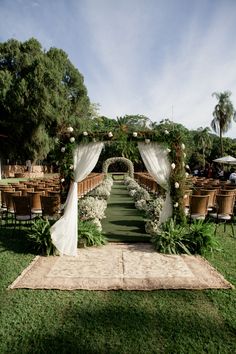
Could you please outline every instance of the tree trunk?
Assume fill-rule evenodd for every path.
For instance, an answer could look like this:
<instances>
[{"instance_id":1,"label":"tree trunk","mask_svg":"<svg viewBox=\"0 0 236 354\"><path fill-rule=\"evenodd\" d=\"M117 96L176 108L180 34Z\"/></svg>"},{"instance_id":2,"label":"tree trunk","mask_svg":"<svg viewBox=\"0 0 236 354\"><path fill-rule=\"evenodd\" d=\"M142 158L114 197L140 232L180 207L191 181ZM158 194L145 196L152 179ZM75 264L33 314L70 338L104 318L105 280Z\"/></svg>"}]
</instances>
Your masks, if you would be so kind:
<instances>
[{"instance_id":1,"label":"tree trunk","mask_svg":"<svg viewBox=\"0 0 236 354\"><path fill-rule=\"evenodd\" d=\"M221 153L221 157L223 157L223 142L222 131L220 128L220 141Z\"/></svg>"}]
</instances>

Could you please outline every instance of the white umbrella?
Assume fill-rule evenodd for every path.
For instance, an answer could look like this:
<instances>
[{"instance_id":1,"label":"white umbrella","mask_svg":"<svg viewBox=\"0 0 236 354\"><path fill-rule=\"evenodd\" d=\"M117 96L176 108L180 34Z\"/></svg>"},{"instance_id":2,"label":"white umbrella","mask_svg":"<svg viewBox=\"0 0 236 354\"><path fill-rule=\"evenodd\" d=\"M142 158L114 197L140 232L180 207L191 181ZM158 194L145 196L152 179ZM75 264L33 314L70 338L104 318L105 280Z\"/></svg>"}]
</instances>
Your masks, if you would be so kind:
<instances>
[{"instance_id":1,"label":"white umbrella","mask_svg":"<svg viewBox=\"0 0 236 354\"><path fill-rule=\"evenodd\" d=\"M224 156L226 157L221 157L214 160L212 161L224 164L236 164L236 158L235 158L231 156Z\"/></svg>"}]
</instances>

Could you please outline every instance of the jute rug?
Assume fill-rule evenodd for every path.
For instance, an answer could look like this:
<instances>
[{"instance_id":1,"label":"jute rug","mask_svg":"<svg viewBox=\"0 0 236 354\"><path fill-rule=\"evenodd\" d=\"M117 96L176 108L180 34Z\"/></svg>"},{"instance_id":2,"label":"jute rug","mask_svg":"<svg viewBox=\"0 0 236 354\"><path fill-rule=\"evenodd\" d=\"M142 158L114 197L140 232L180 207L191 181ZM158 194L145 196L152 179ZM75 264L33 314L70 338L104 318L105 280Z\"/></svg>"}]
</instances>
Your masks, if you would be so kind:
<instances>
[{"instance_id":1,"label":"jute rug","mask_svg":"<svg viewBox=\"0 0 236 354\"><path fill-rule=\"evenodd\" d=\"M227 281L204 259L199 256L177 255L165 255L157 253L150 244L110 244L103 246L78 249L78 257L72 257L67 256L59 257L45 257L37 256L29 266L10 286L10 289L22 288L39 289L50 289L73 290L77 289L96 290L144 290L167 289L204 289L233 288L233 286Z\"/></svg>"}]
</instances>

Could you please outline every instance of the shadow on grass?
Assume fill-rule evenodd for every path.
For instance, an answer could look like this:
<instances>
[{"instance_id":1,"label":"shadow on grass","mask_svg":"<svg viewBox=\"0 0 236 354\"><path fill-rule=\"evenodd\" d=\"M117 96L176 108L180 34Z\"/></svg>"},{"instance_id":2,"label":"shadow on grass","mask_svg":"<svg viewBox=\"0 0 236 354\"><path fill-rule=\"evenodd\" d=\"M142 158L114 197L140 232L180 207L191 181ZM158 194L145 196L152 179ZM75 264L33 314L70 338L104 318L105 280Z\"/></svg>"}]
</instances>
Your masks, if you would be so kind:
<instances>
[{"instance_id":1,"label":"shadow on grass","mask_svg":"<svg viewBox=\"0 0 236 354\"><path fill-rule=\"evenodd\" d=\"M112 201L109 205L109 208L118 208L125 209L123 208L128 209L134 209L134 204L133 202L119 203L112 203Z\"/></svg>"},{"instance_id":2,"label":"shadow on grass","mask_svg":"<svg viewBox=\"0 0 236 354\"><path fill-rule=\"evenodd\" d=\"M39 254L32 248L32 243L28 240L26 234L27 236L28 229L23 229L5 228L4 227L0 229L0 252L11 251L15 253L24 254L32 254L34 255Z\"/></svg>"},{"instance_id":3,"label":"shadow on grass","mask_svg":"<svg viewBox=\"0 0 236 354\"><path fill-rule=\"evenodd\" d=\"M199 353L224 353L235 352L236 346L234 335L232 328L228 327L212 304L206 300L204 293L195 295L195 293L190 294L190 302L185 300L184 292L175 294L176 299L164 299L160 293L161 301L156 298L153 303L152 295L139 298L135 292L127 295L118 292L117 297L113 292L104 297L106 301L101 300L96 303L80 302L71 304L66 309L62 307L49 312L43 310L38 316L36 329L28 323L20 329L18 333L10 338L7 349L12 353L32 353L32 347L34 353L118 353ZM51 317L43 318L47 315Z\"/></svg>"}]
</instances>

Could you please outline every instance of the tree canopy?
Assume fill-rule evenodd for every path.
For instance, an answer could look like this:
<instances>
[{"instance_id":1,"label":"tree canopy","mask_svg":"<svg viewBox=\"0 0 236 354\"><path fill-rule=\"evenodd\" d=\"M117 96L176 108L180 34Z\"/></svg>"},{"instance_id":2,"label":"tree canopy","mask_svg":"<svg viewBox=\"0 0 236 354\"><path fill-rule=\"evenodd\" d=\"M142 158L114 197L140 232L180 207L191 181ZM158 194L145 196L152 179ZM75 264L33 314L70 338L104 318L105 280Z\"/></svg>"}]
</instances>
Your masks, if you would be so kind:
<instances>
[{"instance_id":1,"label":"tree canopy","mask_svg":"<svg viewBox=\"0 0 236 354\"><path fill-rule=\"evenodd\" d=\"M54 138L57 132L70 125L78 129L80 120L86 119L91 114L90 103L84 83L83 77L80 73L72 64L69 60L67 54L62 50L55 48L51 48L47 51L43 50L40 43L36 39L32 38L25 42L21 42L12 39L4 43L0 43L0 133L8 136L1 145L1 153L15 159L19 156L21 160L31 159L33 160L45 158L54 145Z\"/></svg>"}]
</instances>

